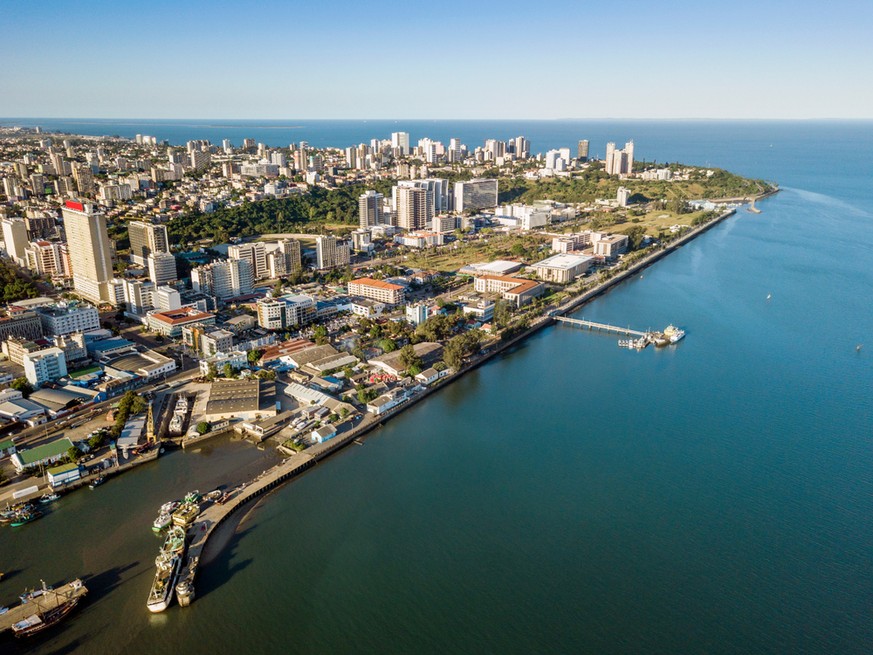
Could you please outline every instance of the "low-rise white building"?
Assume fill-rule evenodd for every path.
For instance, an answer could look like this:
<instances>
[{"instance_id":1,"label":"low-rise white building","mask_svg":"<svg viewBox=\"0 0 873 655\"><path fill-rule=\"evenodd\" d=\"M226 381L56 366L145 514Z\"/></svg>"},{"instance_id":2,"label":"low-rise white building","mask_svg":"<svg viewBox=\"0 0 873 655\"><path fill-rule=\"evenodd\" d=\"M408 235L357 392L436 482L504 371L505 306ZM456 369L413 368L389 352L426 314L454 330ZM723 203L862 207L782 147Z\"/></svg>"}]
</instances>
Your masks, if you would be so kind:
<instances>
[{"instance_id":1,"label":"low-rise white building","mask_svg":"<svg viewBox=\"0 0 873 655\"><path fill-rule=\"evenodd\" d=\"M561 284L567 284L573 281L578 277L584 275L589 269L593 261L593 256L568 254L557 254L534 264L532 267L540 279Z\"/></svg>"}]
</instances>

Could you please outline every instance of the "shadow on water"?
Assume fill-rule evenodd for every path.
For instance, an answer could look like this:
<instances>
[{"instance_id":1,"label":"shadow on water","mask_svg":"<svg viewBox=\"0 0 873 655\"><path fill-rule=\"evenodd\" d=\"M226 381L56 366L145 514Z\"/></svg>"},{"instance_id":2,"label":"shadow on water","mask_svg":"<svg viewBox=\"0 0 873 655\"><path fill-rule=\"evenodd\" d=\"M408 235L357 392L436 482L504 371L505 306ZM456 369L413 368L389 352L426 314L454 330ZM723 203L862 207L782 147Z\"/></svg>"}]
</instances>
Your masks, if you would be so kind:
<instances>
[{"instance_id":1,"label":"shadow on water","mask_svg":"<svg viewBox=\"0 0 873 655\"><path fill-rule=\"evenodd\" d=\"M90 595L101 596L109 593L117 587L123 582L123 578L122 574L139 566L140 561L135 561L125 565L115 567L99 573L83 576L83 581L88 589Z\"/></svg>"},{"instance_id":2,"label":"shadow on water","mask_svg":"<svg viewBox=\"0 0 873 655\"><path fill-rule=\"evenodd\" d=\"M236 527L245 517L241 516L232 526L221 526L220 530L227 527L225 534L215 534L212 539L217 539L217 544L210 541L209 548L210 552L203 564L205 568L198 577L196 585L196 592L198 597L202 597L217 589L226 581L249 566L253 560L249 559L230 564L240 540L253 530L254 526L241 531L236 531Z\"/></svg>"}]
</instances>

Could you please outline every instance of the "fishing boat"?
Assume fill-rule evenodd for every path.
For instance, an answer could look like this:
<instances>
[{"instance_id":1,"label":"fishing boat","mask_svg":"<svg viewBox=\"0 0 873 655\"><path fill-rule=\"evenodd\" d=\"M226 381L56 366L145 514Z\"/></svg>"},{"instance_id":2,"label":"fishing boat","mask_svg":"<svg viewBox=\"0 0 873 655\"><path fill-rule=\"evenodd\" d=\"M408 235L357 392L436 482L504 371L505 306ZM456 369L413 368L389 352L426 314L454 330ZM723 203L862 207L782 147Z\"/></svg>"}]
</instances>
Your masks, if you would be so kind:
<instances>
[{"instance_id":1,"label":"fishing boat","mask_svg":"<svg viewBox=\"0 0 873 655\"><path fill-rule=\"evenodd\" d=\"M48 493L41 496L39 502L42 504L48 504L53 502L59 499L60 495L56 493Z\"/></svg>"},{"instance_id":2,"label":"fishing boat","mask_svg":"<svg viewBox=\"0 0 873 655\"><path fill-rule=\"evenodd\" d=\"M147 605L150 612L157 613L166 610L172 600L172 596L183 558L182 552L162 550L155 562L157 570L148 598ZM184 539L182 547L184 551Z\"/></svg>"},{"instance_id":3,"label":"fishing boat","mask_svg":"<svg viewBox=\"0 0 873 655\"><path fill-rule=\"evenodd\" d=\"M185 502L172 515L172 520L174 525L182 527L188 527L196 518L200 511L199 504Z\"/></svg>"},{"instance_id":4,"label":"fishing boat","mask_svg":"<svg viewBox=\"0 0 873 655\"><path fill-rule=\"evenodd\" d=\"M195 594L194 581L199 563L199 558L195 556L190 558L187 566L182 571L179 582L175 586L176 596L180 606L187 607L194 599Z\"/></svg>"},{"instance_id":5,"label":"fishing boat","mask_svg":"<svg viewBox=\"0 0 873 655\"><path fill-rule=\"evenodd\" d=\"M42 516L42 513L35 509L26 509L18 512L11 522L11 527L19 527L35 520Z\"/></svg>"},{"instance_id":6,"label":"fishing boat","mask_svg":"<svg viewBox=\"0 0 873 655\"><path fill-rule=\"evenodd\" d=\"M172 500L174 501L169 501L163 504L160 509L160 513L168 513L170 514L177 509L180 504L180 501Z\"/></svg>"},{"instance_id":7,"label":"fishing boat","mask_svg":"<svg viewBox=\"0 0 873 655\"><path fill-rule=\"evenodd\" d=\"M93 480L89 483L89 487L90 489L94 489L99 486L103 484L105 481L105 477L103 476L99 476Z\"/></svg>"},{"instance_id":8,"label":"fishing boat","mask_svg":"<svg viewBox=\"0 0 873 655\"><path fill-rule=\"evenodd\" d=\"M182 503L198 503L201 499L201 495L199 490L194 490L187 493L184 497Z\"/></svg>"},{"instance_id":9,"label":"fishing boat","mask_svg":"<svg viewBox=\"0 0 873 655\"><path fill-rule=\"evenodd\" d=\"M155 532L159 532L169 526L172 522L172 518L171 514L167 513L162 513L154 520L152 528Z\"/></svg>"},{"instance_id":10,"label":"fishing boat","mask_svg":"<svg viewBox=\"0 0 873 655\"><path fill-rule=\"evenodd\" d=\"M224 493L219 489L213 491L208 493L203 498L210 501L215 501L219 499Z\"/></svg>"}]
</instances>

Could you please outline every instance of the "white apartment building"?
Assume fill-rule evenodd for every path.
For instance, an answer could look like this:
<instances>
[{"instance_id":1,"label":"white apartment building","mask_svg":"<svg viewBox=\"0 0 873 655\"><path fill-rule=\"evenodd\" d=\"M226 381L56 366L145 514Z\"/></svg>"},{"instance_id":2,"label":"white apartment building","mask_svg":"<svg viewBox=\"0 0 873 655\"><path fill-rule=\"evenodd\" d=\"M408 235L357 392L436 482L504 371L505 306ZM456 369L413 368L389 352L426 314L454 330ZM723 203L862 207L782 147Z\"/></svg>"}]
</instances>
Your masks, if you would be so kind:
<instances>
[{"instance_id":1,"label":"white apartment building","mask_svg":"<svg viewBox=\"0 0 873 655\"><path fill-rule=\"evenodd\" d=\"M98 309L90 305L75 303L60 303L49 307L41 307L36 310L44 333L48 336L66 335L78 332L86 332L100 328Z\"/></svg>"},{"instance_id":2,"label":"white apartment building","mask_svg":"<svg viewBox=\"0 0 873 655\"><path fill-rule=\"evenodd\" d=\"M4 218L2 221L2 231L5 248L7 255L20 266L27 266L26 250L28 246L27 229L25 220L22 218Z\"/></svg>"},{"instance_id":3,"label":"white apartment building","mask_svg":"<svg viewBox=\"0 0 873 655\"><path fill-rule=\"evenodd\" d=\"M251 268L252 274L255 280L267 279L269 276L269 271L267 263L267 253L265 244L261 242L251 243L233 245L228 248L228 257L232 260L244 261L248 262Z\"/></svg>"},{"instance_id":4,"label":"white apartment building","mask_svg":"<svg viewBox=\"0 0 873 655\"><path fill-rule=\"evenodd\" d=\"M104 215L93 211L93 206L73 201L67 201L62 209L75 291L88 300L97 303L104 302L115 303L115 297L109 288L113 275L110 244Z\"/></svg>"},{"instance_id":5,"label":"white apartment building","mask_svg":"<svg viewBox=\"0 0 873 655\"><path fill-rule=\"evenodd\" d=\"M369 278L358 278L348 283L348 291L349 295L367 298L381 302L390 305L398 305L403 303L405 299L405 289L403 286Z\"/></svg>"},{"instance_id":6,"label":"white apartment building","mask_svg":"<svg viewBox=\"0 0 873 655\"><path fill-rule=\"evenodd\" d=\"M172 254L164 252L150 253L147 260L150 280L157 286L161 286L176 281L178 277L175 258Z\"/></svg>"},{"instance_id":7,"label":"white apartment building","mask_svg":"<svg viewBox=\"0 0 873 655\"><path fill-rule=\"evenodd\" d=\"M225 260L198 267L192 270L191 274L192 286L194 290L213 296L222 300L252 293L253 287L253 276L250 263L244 260Z\"/></svg>"},{"instance_id":8,"label":"white apartment building","mask_svg":"<svg viewBox=\"0 0 873 655\"><path fill-rule=\"evenodd\" d=\"M64 351L56 346L37 351L24 354L23 361L25 376L30 384L37 387L47 382L59 379L67 374L66 362Z\"/></svg>"},{"instance_id":9,"label":"white apartment building","mask_svg":"<svg viewBox=\"0 0 873 655\"><path fill-rule=\"evenodd\" d=\"M332 236L319 236L316 240L317 266L318 270L325 270L348 265L350 262L350 244L340 240Z\"/></svg>"}]
</instances>

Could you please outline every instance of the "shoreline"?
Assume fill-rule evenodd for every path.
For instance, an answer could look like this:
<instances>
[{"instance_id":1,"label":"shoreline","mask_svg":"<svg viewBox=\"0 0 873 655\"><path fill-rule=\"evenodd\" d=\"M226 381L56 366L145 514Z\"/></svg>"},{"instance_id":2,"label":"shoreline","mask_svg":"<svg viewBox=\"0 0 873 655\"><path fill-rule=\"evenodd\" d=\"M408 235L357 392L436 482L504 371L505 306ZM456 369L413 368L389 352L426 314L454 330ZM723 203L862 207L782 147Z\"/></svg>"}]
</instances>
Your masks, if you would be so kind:
<instances>
[{"instance_id":1,"label":"shoreline","mask_svg":"<svg viewBox=\"0 0 873 655\"><path fill-rule=\"evenodd\" d=\"M379 416L366 416L360 424L331 440L311 447L305 451L291 456L246 484L241 494L224 505L212 505L200 514L190 529L195 534L188 551L185 569L191 564L193 558L203 557L213 532L239 509L294 479L320 462L426 398L437 392L466 373L475 369L508 350L542 329L556 323L554 316L563 316L576 310L637 273L650 266L730 217L737 215L737 209L730 209L635 262L626 269L534 320L529 328L505 342L501 342L438 383ZM213 559L221 550L209 554L209 560ZM760 197L772 195L778 192L778 188Z\"/></svg>"}]
</instances>

